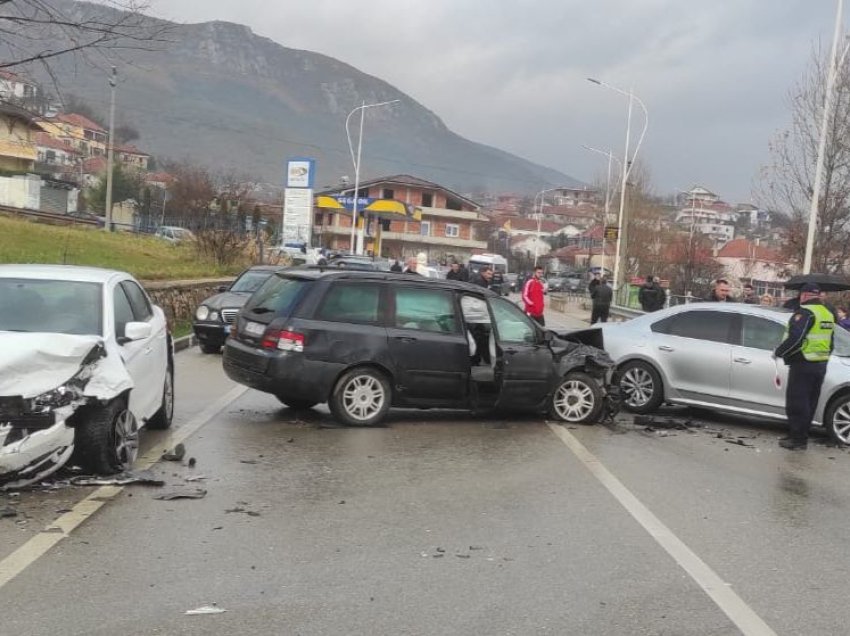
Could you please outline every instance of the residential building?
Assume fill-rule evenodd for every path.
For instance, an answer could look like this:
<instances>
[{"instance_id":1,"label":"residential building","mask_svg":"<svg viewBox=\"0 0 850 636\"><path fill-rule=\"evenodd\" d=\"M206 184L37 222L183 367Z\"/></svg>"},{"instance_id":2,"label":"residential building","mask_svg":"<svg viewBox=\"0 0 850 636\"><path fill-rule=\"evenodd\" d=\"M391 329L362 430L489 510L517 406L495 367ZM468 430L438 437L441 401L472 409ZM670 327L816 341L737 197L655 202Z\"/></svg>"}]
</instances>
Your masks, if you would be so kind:
<instances>
[{"instance_id":1,"label":"residential building","mask_svg":"<svg viewBox=\"0 0 850 636\"><path fill-rule=\"evenodd\" d=\"M24 78L16 73L0 69L0 100L22 106L32 106L38 101L40 92L38 84Z\"/></svg>"},{"instance_id":2,"label":"residential building","mask_svg":"<svg viewBox=\"0 0 850 636\"><path fill-rule=\"evenodd\" d=\"M791 275L792 265L777 251L761 245L759 241L752 241L745 239L736 239L730 241L717 251L715 260L723 266L727 277L734 287L740 287L745 283L751 283L754 287L757 294L771 293L775 295L781 295L784 281Z\"/></svg>"},{"instance_id":3,"label":"residential building","mask_svg":"<svg viewBox=\"0 0 850 636\"><path fill-rule=\"evenodd\" d=\"M8 103L0 102L0 170L22 173L33 172L38 155L35 140L35 134L38 130L34 117L30 112L18 106Z\"/></svg>"},{"instance_id":4,"label":"residential building","mask_svg":"<svg viewBox=\"0 0 850 636\"><path fill-rule=\"evenodd\" d=\"M598 189L586 186L571 188L559 188L549 195L553 200L556 206L563 206L576 207L582 204L595 204L599 202L600 196L600 192Z\"/></svg>"},{"instance_id":5,"label":"residential building","mask_svg":"<svg viewBox=\"0 0 850 636\"><path fill-rule=\"evenodd\" d=\"M49 175L56 179L72 180L79 183L82 177L82 157L80 152L67 143L54 138L44 132L35 132L35 141L37 153L37 170L40 174Z\"/></svg>"},{"instance_id":6,"label":"residential building","mask_svg":"<svg viewBox=\"0 0 850 636\"><path fill-rule=\"evenodd\" d=\"M108 137L107 131L98 124L82 115L73 113L69 114L62 113L52 117L39 120L39 125L47 133L55 138L68 143L86 157L105 156L107 151Z\"/></svg>"},{"instance_id":7,"label":"residential building","mask_svg":"<svg viewBox=\"0 0 850 636\"><path fill-rule=\"evenodd\" d=\"M480 214L477 203L443 186L410 175L396 175L369 180L359 186L359 198L392 199L421 210L419 220L410 217L371 219L366 232L367 239L365 251L371 251L377 255L400 259L423 252L428 256L429 262L444 262L454 259L465 261L473 254L485 251L488 243L475 238L475 226L486 219ZM330 249L350 250L351 212L347 210L316 207L314 213L313 243ZM324 191L319 194L330 196L353 196L353 188L346 187Z\"/></svg>"},{"instance_id":8,"label":"residential building","mask_svg":"<svg viewBox=\"0 0 850 636\"><path fill-rule=\"evenodd\" d=\"M149 167L150 155L140 150L132 144L125 146L115 146L114 151L115 160L125 166L132 169L142 171L147 171Z\"/></svg>"},{"instance_id":9,"label":"residential building","mask_svg":"<svg viewBox=\"0 0 850 636\"><path fill-rule=\"evenodd\" d=\"M706 235L712 240L716 247L720 247L734 238L735 230L734 226L736 215L734 210L714 193L700 186L695 186L680 198L680 206L675 218L676 223L684 229Z\"/></svg>"}]
</instances>

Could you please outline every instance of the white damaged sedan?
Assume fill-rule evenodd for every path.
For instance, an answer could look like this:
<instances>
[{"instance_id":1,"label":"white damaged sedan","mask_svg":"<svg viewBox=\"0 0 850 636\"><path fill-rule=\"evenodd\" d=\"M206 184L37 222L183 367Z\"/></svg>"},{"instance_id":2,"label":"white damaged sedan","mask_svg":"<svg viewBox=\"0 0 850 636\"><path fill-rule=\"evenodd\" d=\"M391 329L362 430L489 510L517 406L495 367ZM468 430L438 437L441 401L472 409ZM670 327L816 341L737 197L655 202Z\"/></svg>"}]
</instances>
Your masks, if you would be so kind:
<instances>
[{"instance_id":1,"label":"white damaged sedan","mask_svg":"<svg viewBox=\"0 0 850 636\"><path fill-rule=\"evenodd\" d=\"M140 284L127 273L87 267L48 265L0 265L0 485L16 488L40 480L56 471L71 459L88 471L108 474L129 468L138 453L138 430L143 426L159 429L169 428L173 414L173 345L162 309L153 305Z\"/></svg>"}]
</instances>

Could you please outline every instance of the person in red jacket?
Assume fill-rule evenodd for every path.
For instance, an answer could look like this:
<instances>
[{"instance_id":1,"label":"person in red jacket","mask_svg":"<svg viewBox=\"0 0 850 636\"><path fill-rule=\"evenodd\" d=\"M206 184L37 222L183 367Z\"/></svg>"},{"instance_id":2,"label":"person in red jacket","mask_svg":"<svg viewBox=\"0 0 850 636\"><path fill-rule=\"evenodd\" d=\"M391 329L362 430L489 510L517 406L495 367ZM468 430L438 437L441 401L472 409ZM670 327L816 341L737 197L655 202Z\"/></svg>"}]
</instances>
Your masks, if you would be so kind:
<instances>
[{"instance_id":1,"label":"person in red jacket","mask_svg":"<svg viewBox=\"0 0 850 636\"><path fill-rule=\"evenodd\" d=\"M535 267L533 277L528 280L525 284L522 291L522 298L524 305L525 313L538 322L541 326L545 326L544 311L544 289L541 280L543 273L543 268L539 266Z\"/></svg>"}]
</instances>

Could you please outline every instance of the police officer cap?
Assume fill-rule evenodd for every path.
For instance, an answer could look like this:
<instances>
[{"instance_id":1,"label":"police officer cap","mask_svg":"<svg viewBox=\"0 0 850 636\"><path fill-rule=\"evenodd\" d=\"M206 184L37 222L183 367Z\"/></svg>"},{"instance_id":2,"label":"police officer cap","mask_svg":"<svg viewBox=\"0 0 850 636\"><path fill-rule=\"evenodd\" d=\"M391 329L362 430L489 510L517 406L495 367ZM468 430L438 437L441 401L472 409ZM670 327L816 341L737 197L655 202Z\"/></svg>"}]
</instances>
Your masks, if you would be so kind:
<instances>
[{"instance_id":1,"label":"police officer cap","mask_svg":"<svg viewBox=\"0 0 850 636\"><path fill-rule=\"evenodd\" d=\"M817 283L808 282L804 284L801 289L801 293L805 292L819 294L821 290L820 289Z\"/></svg>"}]
</instances>

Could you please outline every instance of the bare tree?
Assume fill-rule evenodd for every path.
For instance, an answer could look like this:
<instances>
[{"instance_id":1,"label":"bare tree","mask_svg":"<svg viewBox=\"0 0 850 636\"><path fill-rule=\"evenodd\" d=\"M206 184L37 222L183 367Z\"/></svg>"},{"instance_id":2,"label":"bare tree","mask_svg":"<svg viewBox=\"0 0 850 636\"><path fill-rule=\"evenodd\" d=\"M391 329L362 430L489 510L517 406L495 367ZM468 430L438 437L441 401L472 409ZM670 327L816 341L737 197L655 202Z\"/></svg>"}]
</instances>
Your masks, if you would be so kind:
<instances>
[{"instance_id":1,"label":"bare tree","mask_svg":"<svg viewBox=\"0 0 850 636\"><path fill-rule=\"evenodd\" d=\"M780 131L770 143L770 163L762 168L757 187L760 204L787 215L789 220L783 254L791 262L802 263L805 252L810 203L812 195L825 94L828 57L818 47L813 53L810 68L790 92L791 124L787 129ZM828 125L819 209L812 264L814 272L845 273L850 255L850 72L845 65L836 78L833 108Z\"/></svg>"},{"instance_id":2,"label":"bare tree","mask_svg":"<svg viewBox=\"0 0 850 636\"><path fill-rule=\"evenodd\" d=\"M168 22L154 19L143 14L150 7L142 0L106 0L101 6L64 0L0 0L0 68L9 68L41 63L49 70L49 62L57 57L76 54L81 55L96 51L117 51L133 49L148 50L166 41L166 35L171 26Z\"/></svg>"}]
</instances>

